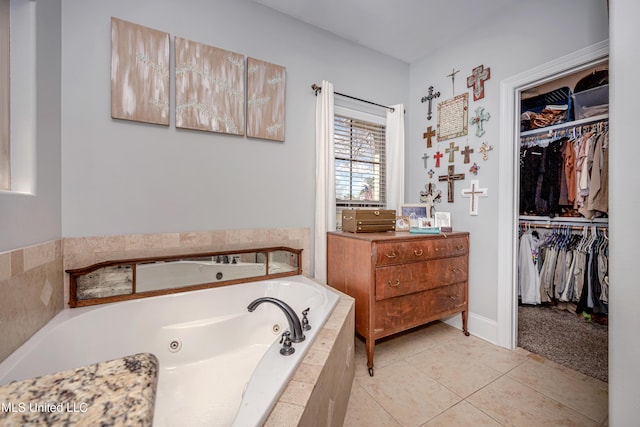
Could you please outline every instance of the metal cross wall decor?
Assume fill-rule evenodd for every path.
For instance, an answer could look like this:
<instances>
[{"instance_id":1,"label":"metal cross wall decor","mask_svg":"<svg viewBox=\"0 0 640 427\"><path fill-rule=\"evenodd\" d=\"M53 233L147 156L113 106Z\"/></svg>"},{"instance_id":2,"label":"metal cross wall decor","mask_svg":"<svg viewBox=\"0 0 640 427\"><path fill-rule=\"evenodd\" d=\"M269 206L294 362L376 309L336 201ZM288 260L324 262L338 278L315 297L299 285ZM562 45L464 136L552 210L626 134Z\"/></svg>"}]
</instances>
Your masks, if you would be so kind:
<instances>
[{"instance_id":1,"label":"metal cross wall decor","mask_svg":"<svg viewBox=\"0 0 640 427\"><path fill-rule=\"evenodd\" d=\"M488 192L487 188L479 188L479 180L471 180L471 188L467 189L463 189L461 193L462 197L470 197L470 215L478 215L478 196L488 197Z\"/></svg>"},{"instance_id":2,"label":"metal cross wall decor","mask_svg":"<svg viewBox=\"0 0 640 427\"><path fill-rule=\"evenodd\" d=\"M490 68L484 69L484 65L480 65L472 70L472 75L467 77L467 87L473 87L474 101L484 98L484 81L489 80L490 78Z\"/></svg>"},{"instance_id":3,"label":"metal cross wall decor","mask_svg":"<svg viewBox=\"0 0 640 427\"><path fill-rule=\"evenodd\" d=\"M423 134L423 138L427 139L426 140L427 148L431 148L432 146L432 139L435 135L436 137L436 131L431 127L433 126L428 126L427 131Z\"/></svg>"},{"instance_id":4,"label":"metal cross wall decor","mask_svg":"<svg viewBox=\"0 0 640 427\"><path fill-rule=\"evenodd\" d=\"M483 128L483 123L491 118L490 113L484 111L484 107L477 107L475 111L476 116L470 119L469 122L470 125L476 125L477 127L475 133L477 137L481 137L485 132Z\"/></svg>"},{"instance_id":5,"label":"metal cross wall decor","mask_svg":"<svg viewBox=\"0 0 640 427\"><path fill-rule=\"evenodd\" d=\"M431 85L428 89L428 95L421 98L421 102L423 103L427 101L429 102L427 120L431 120L432 116L432 101L434 98L438 98L440 95L440 91L433 93L434 87L432 86Z\"/></svg>"},{"instance_id":6,"label":"metal cross wall decor","mask_svg":"<svg viewBox=\"0 0 640 427\"><path fill-rule=\"evenodd\" d=\"M453 204L454 200L454 180L462 180L465 178L465 174L455 174L454 171L455 165L449 165L448 168L448 174L446 175L439 176L439 181L448 181L448 202Z\"/></svg>"},{"instance_id":7,"label":"metal cross wall decor","mask_svg":"<svg viewBox=\"0 0 640 427\"><path fill-rule=\"evenodd\" d=\"M461 70L455 70L455 68L452 68L452 73L448 75L447 76L447 77L451 77L452 81L452 96L455 96L455 75Z\"/></svg>"},{"instance_id":8,"label":"metal cross wall decor","mask_svg":"<svg viewBox=\"0 0 640 427\"><path fill-rule=\"evenodd\" d=\"M428 168L427 163L427 159L428 161L429 155L426 153L425 152L422 158L424 161L424 169L427 169Z\"/></svg>"}]
</instances>

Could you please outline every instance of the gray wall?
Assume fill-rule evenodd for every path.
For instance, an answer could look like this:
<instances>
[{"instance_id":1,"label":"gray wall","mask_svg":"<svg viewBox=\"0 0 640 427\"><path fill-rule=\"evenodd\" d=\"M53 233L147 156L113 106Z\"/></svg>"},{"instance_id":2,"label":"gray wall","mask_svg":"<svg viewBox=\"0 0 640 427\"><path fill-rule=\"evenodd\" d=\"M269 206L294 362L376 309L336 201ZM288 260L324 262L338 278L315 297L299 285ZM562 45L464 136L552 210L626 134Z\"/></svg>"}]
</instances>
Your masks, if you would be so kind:
<instances>
[{"instance_id":1,"label":"gray wall","mask_svg":"<svg viewBox=\"0 0 640 427\"><path fill-rule=\"evenodd\" d=\"M475 150L470 164L463 164L463 156L458 151L455 156L455 173L466 173L465 180L455 182L454 203L447 203L447 184L438 182L438 175L446 175L449 163L447 155L441 159L441 167L436 170L434 160L429 158L429 165L436 173L432 180L443 193L442 203L436 204L436 210L450 211L454 228L471 232L469 304L471 315L469 329L492 341L496 334L498 287L497 267L498 237L498 166L500 127L510 124L500 123L500 81L512 76L608 38L608 29L606 3L600 0L581 1L578 9L574 0L544 0L521 3L488 21L480 23L470 33L464 34L455 42L449 43L423 60L411 64L410 91L411 97L409 106L412 113L407 139L407 177L405 201L417 202L421 191L429 180L424 169L422 157L425 152L433 156L437 149L443 153L452 141L463 150L466 144ZM455 78L455 94L469 93L469 118L475 115L474 110L482 106L492 117L484 124L485 134L479 138L475 136L475 126L469 125L467 136L435 143L429 150L422 136L429 124L436 129L437 115L427 122L427 104L420 102L430 84L442 93L433 103L434 113L438 102L452 98L452 81L447 76L453 68L460 71ZM466 79L474 68L481 65L491 68L491 78L485 82L485 98L474 102L471 90L466 87ZM479 216L469 216L469 199L460 197L461 189L470 187L470 179L478 179L480 186L488 189L488 197L479 199ZM477 150L483 141L494 146L485 162ZM473 176L468 170L474 161L480 166L479 175Z\"/></svg>"},{"instance_id":2,"label":"gray wall","mask_svg":"<svg viewBox=\"0 0 640 427\"><path fill-rule=\"evenodd\" d=\"M611 285L610 290L609 339L609 425L614 427L637 425L640 418L640 410L638 406L638 384L640 377L640 350L638 304L640 300L640 288L637 277L640 250L638 244L638 225L637 216L640 209L640 198L637 194L637 174L640 145L636 143L638 98L637 73L640 62L637 52L637 42L640 38L640 30L636 20L640 13L640 3L632 0L624 1L616 0L611 2L611 30L610 47L611 73L610 96L610 141L610 171L609 198L611 209L610 224L610 252L609 265Z\"/></svg>"},{"instance_id":3,"label":"gray wall","mask_svg":"<svg viewBox=\"0 0 640 427\"><path fill-rule=\"evenodd\" d=\"M310 86L325 79L333 82L336 91L386 104L407 103L409 68L407 64L363 48L301 23L250 1L211 0L161 1L105 1L65 0L63 4L63 166L63 236L74 236L279 227L312 227L314 219L315 169L315 98ZM282 143L175 128L173 112L170 128L110 119L110 16L120 18L186 38L285 66L287 75L286 114L286 141Z\"/></svg>"},{"instance_id":4,"label":"gray wall","mask_svg":"<svg viewBox=\"0 0 640 427\"><path fill-rule=\"evenodd\" d=\"M36 68L35 73L35 116L26 119L35 121L33 128L35 132L35 177L34 194L21 194L0 192L0 252L61 238L61 116L60 112L61 98L61 0L50 0L35 2L36 14L35 55ZM24 141L17 140L11 144L24 144ZM13 44L11 49L21 49Z\"/></svg>"}]
</instances>

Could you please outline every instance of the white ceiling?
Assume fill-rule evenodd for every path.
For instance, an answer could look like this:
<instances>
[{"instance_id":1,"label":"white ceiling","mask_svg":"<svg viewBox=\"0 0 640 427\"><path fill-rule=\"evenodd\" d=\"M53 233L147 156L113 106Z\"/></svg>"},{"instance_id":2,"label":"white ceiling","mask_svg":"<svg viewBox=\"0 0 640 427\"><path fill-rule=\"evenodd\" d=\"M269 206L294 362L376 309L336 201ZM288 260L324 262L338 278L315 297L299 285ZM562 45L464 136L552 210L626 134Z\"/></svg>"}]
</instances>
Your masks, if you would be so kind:
<instances>
[{"instance_id":1,"label":"white ceiling","mask_svg":"<svg viewBox=\"0 0 640 427\"><path fill-rule=\"evenodd\" d=\"M449 41L469 32L479 24L520 0L252 0L256 2L356 43L409 63L421 58Z\"/></svg>"}]
</instances>

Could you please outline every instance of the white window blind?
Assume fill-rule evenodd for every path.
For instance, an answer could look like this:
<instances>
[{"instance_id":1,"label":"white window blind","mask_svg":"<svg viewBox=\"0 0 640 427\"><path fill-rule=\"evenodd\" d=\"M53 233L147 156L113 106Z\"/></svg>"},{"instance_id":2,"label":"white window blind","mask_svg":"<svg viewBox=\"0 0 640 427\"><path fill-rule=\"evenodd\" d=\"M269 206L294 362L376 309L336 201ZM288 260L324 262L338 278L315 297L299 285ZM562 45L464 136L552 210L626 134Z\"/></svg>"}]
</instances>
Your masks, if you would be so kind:
<instances>
[{"instance_id":1,"label":"white window blind","mask_svg":"<svg viewBox=\"0 0 640 427\"><path fill-rule=\"evenodd\" d=\"M341 229L341 213L342 209L367 208L384 208L386 200L385 177L386 168L385 161L385 127L383 119L370 121L341 112L336 112L334 119L334 140L335 164L337 229Z\"/></svg>"}]
</instances>

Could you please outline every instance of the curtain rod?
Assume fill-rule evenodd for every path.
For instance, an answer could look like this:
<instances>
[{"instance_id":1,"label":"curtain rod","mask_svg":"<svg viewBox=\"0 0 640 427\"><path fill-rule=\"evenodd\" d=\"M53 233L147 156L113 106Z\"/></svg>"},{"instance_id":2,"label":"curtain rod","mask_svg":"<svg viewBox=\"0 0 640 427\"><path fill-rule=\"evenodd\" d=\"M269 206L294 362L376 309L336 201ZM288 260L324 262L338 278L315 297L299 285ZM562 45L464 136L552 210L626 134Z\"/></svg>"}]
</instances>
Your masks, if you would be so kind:
<instances>
[{"instance_id":1,"label":"curtain rod","mask_svg":"<svg viewBox=\"0 0 640 427\"><path fill-rule=\"evenodd\" d=\"M377 106L388 109L392 112L396 110L392 107L391 107L383 105L373 102L358 98L348 95L340 93L334 91L334 94L362 102ZM311 87L314 91L314 92L317 97L318 92L321 92L322 88L323 87L317 86L315 83L311 85Z\"/></svg>"}]
</instances>

